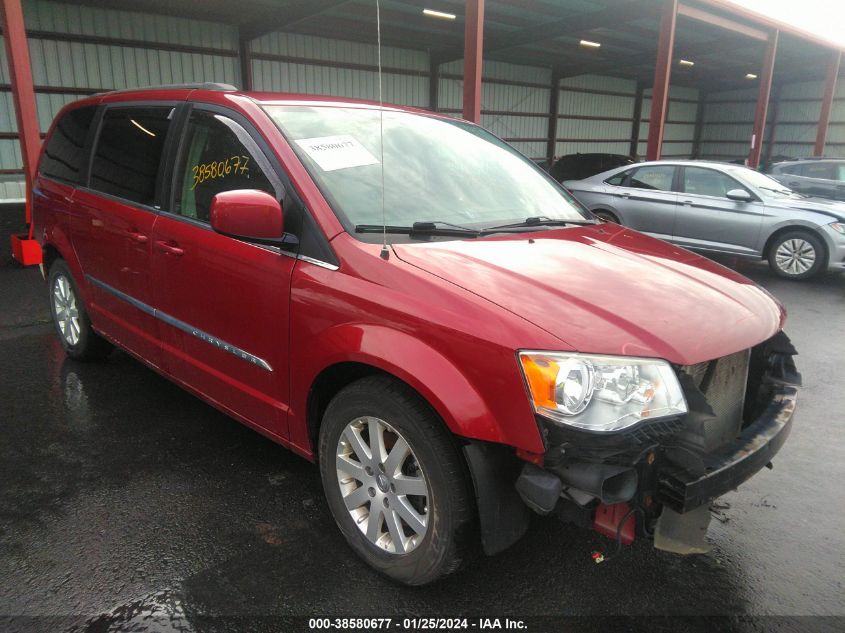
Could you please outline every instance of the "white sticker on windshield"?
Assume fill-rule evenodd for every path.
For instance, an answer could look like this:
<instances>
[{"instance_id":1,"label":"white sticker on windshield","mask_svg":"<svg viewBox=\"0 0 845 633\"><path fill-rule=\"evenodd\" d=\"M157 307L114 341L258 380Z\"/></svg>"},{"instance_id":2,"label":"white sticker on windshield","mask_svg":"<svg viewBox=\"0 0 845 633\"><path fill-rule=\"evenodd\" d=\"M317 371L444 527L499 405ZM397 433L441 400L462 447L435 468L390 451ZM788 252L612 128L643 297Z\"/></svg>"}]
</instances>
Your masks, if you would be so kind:
<instances>
[{"instance_id":1,"label":"white sticker on windshield","mask_svg":"<svg viewBox=\"0 0 845 633\"><path fill-rule=\"evenodd\" d=\"M325 171L332 171L346 168L376 164L380 161L355 139L350 135L330 136L296 140L297 144Z\"/></svg>"}]
</instances>

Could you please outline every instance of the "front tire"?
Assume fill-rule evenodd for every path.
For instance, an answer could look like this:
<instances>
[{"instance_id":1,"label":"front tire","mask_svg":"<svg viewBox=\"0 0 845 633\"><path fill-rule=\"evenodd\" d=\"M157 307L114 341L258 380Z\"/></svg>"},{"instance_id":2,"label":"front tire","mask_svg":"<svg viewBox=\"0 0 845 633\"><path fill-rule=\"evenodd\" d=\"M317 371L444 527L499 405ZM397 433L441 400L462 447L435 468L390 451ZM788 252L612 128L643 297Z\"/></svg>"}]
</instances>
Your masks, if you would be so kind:
<instances>
[{"instance_id":1,"label":"front tire","mask_svg":"<svg viewBox=\"0 0 845 633\"><path fill-rule=\"evenodd\" d=\"M618 224L622 224L616 216L616 215L609 211L602 209L597 209L599 210L592 211L593 215L606 222L611 223Z\"/></svg>"},{"instance_id":2,"label":"front tire","mask_svg":"<svg viewBox=\"0 0 845 633\"><path fill-rule=\"evenodd\" d=\"M58 336L68 356L77 360L97 360L106 357L112 349L112 345L102 338L94 331L77 286L64 259L57 259L50 268L48 278L49 296L52 319Z\"/></svg>"},{"instance_id":3,"label":"front tire","mask_svg":"<svg viewBox=\"0 0 845 633\"><path fill-rule=\"evenodd\" d=\"M352 548L373 568L392 579L408 585L426 584L456 570L463 559L475 510L465 464L455 442L426 402L407 386L386 376L372 376L355 381L336 395L325 412L320 432L319 457L323 485L329 507L341 531Z\"/></svg>"},{"instance_id":4,"label":"front tire","mask_svg":"<svg viewBox=\"0 0 845 633\"><path fill-rule=\"evenodd\" d=\"M821 273L826 266L826 253L821 239L807 231L796 230L786 232L778 237L770 247L768 255L769 264L774 273L784 278L796 280L803 280L811 278Z\"/></svg>"}]
</instances>

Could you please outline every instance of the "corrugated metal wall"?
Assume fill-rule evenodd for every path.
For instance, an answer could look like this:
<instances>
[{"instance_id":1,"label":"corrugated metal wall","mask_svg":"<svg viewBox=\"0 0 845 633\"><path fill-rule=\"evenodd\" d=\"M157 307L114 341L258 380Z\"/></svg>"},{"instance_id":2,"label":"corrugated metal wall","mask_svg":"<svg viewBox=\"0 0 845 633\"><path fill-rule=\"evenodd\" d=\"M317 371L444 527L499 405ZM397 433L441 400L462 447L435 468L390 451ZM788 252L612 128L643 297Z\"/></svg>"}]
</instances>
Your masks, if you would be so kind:
<instances>
[{"instance_id":1,"label":"corrugated metal wall","mask_svg":"<svg viewBox=\"0 0 845 633\"><path fill-rule=\"evenodd\" d=\"M821 103L824 90L823 81L787 84L774 88L770 100L762 156L764 161L770 156L774 159L781 157L809 157L813 152ZM756 107L757 87L747 89L713 93L707 96L702 137L702 157L720 160L744 160L749 152ZM841 155L845 144L845 81L840 80L832 110L825 152L830 155Z\"/></svg>"},{"instance_id":2,"label":"corrugated metal wall","mask_svg":"<svg viewBox=\"0 0 845 633\"><path fill-rule=\"evenodd\" d=\"M377 49L375 45L294 34L277 32L266 35L251 43L253 89L260 90L329 95L378 100ZM384 102L420 107L429 107L428 54L424 52L383 46L382 53L383 78L382 85Z\"/></svg>"},{"instance_id":3,"label":"corrugated metal wall","mask_svg":"<svg viewBox=\"0 0 845 633\"><path fill-rule=\"evenodd\" d=\"M629 155L636 96L636 80L590 75L561 79L557 127L556 156L577 153L601 152Z\"/></svg>"},{"instance_id":4,"label":"corrugated metal wall","mask_svg":"<svg viewBox=\"0 0 845 633\"><path fill-rule=\"evenodd\" d=\"M546 152L551 84L551 70L546 68L517 65L494 61L485 61L483 68L481 110L481 124L492 132L508 141L525 155L538 160L543 160ZM438 110L459 116L462 111L463 83L462 79L463 59L441 65L438 92Z\"/></svg>"},{"instance_id":5,"label":"corrugated metal wall","mask_svg":"<svg viewBox=\"0 0 845 633\"><path fill-rule=\"evenodd\" d=\"M28 30L34 32L28 41L36 93L38 116L42 132L46 130L57 112L64 104L97 91L158 84L206 81L240 84L236 29L223 24L35 0L23 2L25 22ZM4 49L0 47L0 170L19 170L22 164L17 137L9 137L17 132ZM0 190L0 198L23 198L21 175L6 174Z\"/></svg>"},{"instance_id":6,"label":"corrugated metal wall","mask_svg":"<svg viewBox=\"0 0 845 633\"><path fill-rule=\"evenodd\" d=\"M745 89L710 93L705 96L701 142L701 158L717 160L736 160L746 158L749 152L757 99L757 87ZM770 105L769 112L771 116L773 109Z\"/></svg>"},{"instance_id":7,"label":"corrugated metal wall","mask_svg":"<svg viewBox=\"0 0 845 633\"><path fill-rule=\"evenodd\" d=\"M695 124L699 106L699 93L697 89L678 86L670 86L668 106L662 150L662 158L689 158L693 156L694 148ZM639 140L637 154L641 157L645 157L649 130L649 117L651 109L651 89L646 89L643 96L642 117L639 133Z\"/></svg>"}]
</instances>

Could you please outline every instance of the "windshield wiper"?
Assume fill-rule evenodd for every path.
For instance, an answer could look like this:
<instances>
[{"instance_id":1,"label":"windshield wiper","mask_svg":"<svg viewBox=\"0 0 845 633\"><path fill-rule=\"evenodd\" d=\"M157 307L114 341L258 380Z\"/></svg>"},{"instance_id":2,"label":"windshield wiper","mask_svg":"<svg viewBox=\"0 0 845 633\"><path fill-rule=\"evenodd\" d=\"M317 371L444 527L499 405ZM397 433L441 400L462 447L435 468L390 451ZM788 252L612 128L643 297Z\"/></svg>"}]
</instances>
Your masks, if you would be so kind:
<instances>
[{"instance_id":1,"label":"windshield wiper","mask_svg":"<svg viewBox=\"0 0 845 633\"><path fill-rule=\"evenodd\" d=\"M585 225L591 225L596 223L588 220L575 220L553 219L543 216L531 216L520 222L490 227L483 229L482 233L486 234L493 232L502 231L513 228L514 229L539 226L562 226Z\"/></svg>"},{"instance_id":2,"label":"windshield wiper","mask_svg":"<svg viewBox=\"0 0 845 633\"><path fill-rule=\"evenodd\" d=\"M786 195L790 195L796 193L792 190L787 188L777 188L762 186L758 188L765 190Z\"/></svg>"},{"instance_id":3,"label":"windshield wiper","mask_svg":"<svg viewBox=\"0 0 845 633\"><path fill-rule=\"evenodd\" d=\"M471 237L473 238L481 235L481 231L467 227L447 222L437 221L421 221L413 223L411 226L405 226L369 224L356 225L354 230L358 233L377 233L386 232L392 234L407 234L411 236L420 235Z\"/></svg>"}]
</instances>

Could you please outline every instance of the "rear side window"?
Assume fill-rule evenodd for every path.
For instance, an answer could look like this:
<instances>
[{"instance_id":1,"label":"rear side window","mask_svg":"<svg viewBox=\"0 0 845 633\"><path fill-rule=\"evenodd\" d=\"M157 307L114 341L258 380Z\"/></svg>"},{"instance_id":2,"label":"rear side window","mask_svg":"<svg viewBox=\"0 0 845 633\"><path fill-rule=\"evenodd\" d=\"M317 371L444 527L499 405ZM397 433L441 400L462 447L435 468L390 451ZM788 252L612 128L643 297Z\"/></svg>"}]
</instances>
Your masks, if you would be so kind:
<instances>
[{"instance_id":1,"label":"rear side window","mask_svg":"<svg viewBox=\"0 0 845 633\"><path fill-rule=\"evenodd\" d=\"M630 172L630 170L627 170L620 173L614 175L606 179L604 183L616 186L621 186L626 178Z\"/></svg>"},{"instance_id":2,"label":"rear side window","mask_svg":"<svg viewBox=\"0 0 845 633\"><path fill-rule=\"evenodd\" d=\"M81 183L85 161L84 149L87 136L96 110L96 106L88 106L67 111L57 123L45 147L39 170L43 176L75 184Z\"/></svg>"},{"instance_id":3,"label":"rear side window","mask_svg":"<svg viewBox=\"0 0 845 633\"><path fill-rule=\"evenodd\" d=\"M99 135L92 165L90 185L93 189L134 202L150 206L154 204L157 178L165 141L174 108L167 107L118 107L106 109Z\"/></svg>"},{"instance_id":4,"label":"rear side window","mask_svg":"<svg viewBox=\"0 0 845 633\"><path fill-rule=\"evenodd\" d=\"M790 165L786 165L779 168L779 172L791 175L803 175L803 169L804 165L798 164L792 164Z\"/></svg>"},{"instance_id":5,"label":"rear side window","mask_svg":"<svg viewBox=\"0 0 845 633\"><path fill-rule=\"evenodd\" d=\"M827 179L834 179L834 164L822 162L818 163L808 163L803 164L802 176L810 178Z\"/></svg>"},{"instance_id":6,"label":"rear side window","mask_svg":"<svg viewBox=\"0 0 845 633\"><path fill-rule=\"evenodd\" d=\"M672 166L646 166L638 169L634 172L629 187L644 189L666 191L671 191L675 168Z\"/></svg>"},{"instance_id":7,"label":"rear side window","mask_svg":"<svg viewBox=\"0 0 845 633\"><path fill-rule=\"evenodd\" d=\"M272 168L254 141L241 126L226 116L202 110L195 110L190 117L182 156L177 170L175 212L181 215L209 223L211 199L218 193L238 189L257 189L278 197L279 193L267 177L272 173Z\"/></svg>"}]
</instances>

